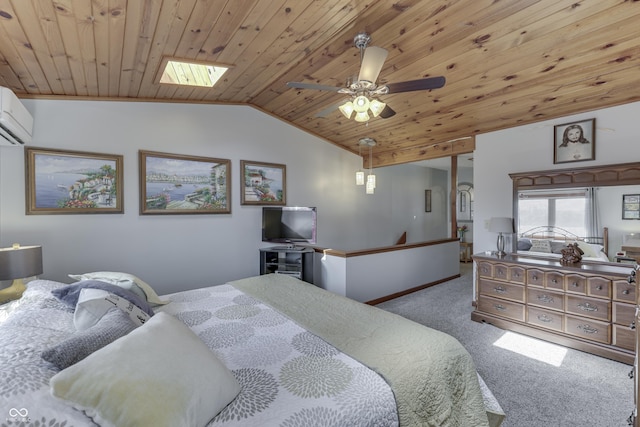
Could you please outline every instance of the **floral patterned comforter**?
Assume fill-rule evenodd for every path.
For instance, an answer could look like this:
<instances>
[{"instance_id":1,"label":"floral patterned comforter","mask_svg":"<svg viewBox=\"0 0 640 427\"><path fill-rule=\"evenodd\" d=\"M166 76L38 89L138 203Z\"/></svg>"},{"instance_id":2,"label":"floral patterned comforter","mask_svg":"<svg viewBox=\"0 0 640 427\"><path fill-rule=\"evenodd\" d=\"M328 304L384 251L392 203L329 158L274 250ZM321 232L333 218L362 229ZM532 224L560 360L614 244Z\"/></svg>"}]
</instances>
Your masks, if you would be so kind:
<instances>
[{"instance_id":1,"label":"floral patterned comforter","mask_svg":"<svg viewBox=\"0 0 640 427\"><path fill-rule=\"evenodd\" d=\"M241 426L398 426L398 418L393 391L379 375L260 301L228 284L165 295L172 302L158 309L175 316L186 324L201 338L235 375L242 387L240 394L210 422L210 426L226 425ZM58 370L40 357L42 351L74 334L73 311L51 295L51 290L65 284L44 280L30 282L18 305L0 326L0 426L87 426L95 424L81 412L52 397L49 391L49 380Z\"/></svg>"}]
</instances>

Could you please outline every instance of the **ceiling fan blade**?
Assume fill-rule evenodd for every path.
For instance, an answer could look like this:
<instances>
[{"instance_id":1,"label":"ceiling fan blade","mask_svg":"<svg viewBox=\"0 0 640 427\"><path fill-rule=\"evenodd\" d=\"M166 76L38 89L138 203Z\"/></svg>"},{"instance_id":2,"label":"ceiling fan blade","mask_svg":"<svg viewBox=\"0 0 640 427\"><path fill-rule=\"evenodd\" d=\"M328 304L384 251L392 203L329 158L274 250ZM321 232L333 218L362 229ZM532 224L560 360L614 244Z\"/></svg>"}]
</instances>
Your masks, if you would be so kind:
<instances>
[{"instance_id":1,"label":"ceiling fan blade","mask_svg":"<svg viewBox=\"0 0 640 427\"><path fill-rule=\"evenodd\" d=\"M379 47L372 46L365 49L358 79L360 81L364 80L375 83L388 54L388 51Z\"/></svg>"},{"instance_id":2,"label":"ceiling fan blade","mask_svg":"<svg viewBox=\"0 0 640 427\"><path fill-rule=\"evenodd\" d=\"M387 104L379 116L380 117L384 119L389 118L395 115L397 113Z\"/></svg>"},{"instance_id":3,"label":"ceiling fan blade","mask_svg":"<svg viewBox=\"0 0 640 427\"><path fill-rule=\"evenodd\" d=\"M415 91L435 89L440 88L444 86L446 81L445 77L441 76L437 77L433 77L415 80L396 83L390 83L385 85L388 89L388 93L397 93Z\"/></svg>"},{"instance_id":4,"label":"ceiling fan blade","mask_svg":"<svg viewBox=\"0 0 640 427\"><path fill-rule=\"evenodd\" d=\"M306 89L311 89L337 92L344 88L331 86L299 82L287 82L286 85L291 88Z\"/></svg>"},{"instance_id":5,"label":"ceiling fan blade","mask_svg":"<svg viewBox=\"0 0 640 427\"><path fill-rule=\"evenodd\" d=\"M342 100L337 102L330 105L316 113L314 117L319 118L324 118L339 108L339 106L346 102L345 101L344 99Z\"/></svg>"}]
</instances>

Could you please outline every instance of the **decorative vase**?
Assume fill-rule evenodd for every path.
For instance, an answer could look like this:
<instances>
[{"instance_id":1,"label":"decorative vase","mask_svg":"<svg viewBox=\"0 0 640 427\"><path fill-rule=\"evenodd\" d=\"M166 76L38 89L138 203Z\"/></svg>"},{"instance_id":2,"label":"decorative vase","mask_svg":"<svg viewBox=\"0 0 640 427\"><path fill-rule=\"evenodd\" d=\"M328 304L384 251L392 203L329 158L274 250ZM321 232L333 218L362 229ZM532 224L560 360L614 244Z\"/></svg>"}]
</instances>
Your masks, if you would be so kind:
<instances>
[{"instance_id":1,"label":"decorative vase","mask_svg":"<svg viewBox=\"0 0 640 427\"><path fill-rule=\"evenodd\" d=\"M465 232L463 231L459 231L459 240L460 242L464 242L464 238Z\"/></svg>"}]
</instances>

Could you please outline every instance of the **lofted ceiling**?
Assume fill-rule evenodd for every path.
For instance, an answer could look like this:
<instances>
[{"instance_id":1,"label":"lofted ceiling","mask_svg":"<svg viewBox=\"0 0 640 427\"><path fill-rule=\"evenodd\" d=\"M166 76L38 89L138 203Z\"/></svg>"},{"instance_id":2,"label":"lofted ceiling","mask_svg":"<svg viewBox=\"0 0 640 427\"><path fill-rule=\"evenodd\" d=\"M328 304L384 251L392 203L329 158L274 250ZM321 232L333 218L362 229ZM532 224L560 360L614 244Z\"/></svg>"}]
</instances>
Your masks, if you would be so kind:
<instances>
[{"instance_id":1,"label":"lofted ceiling","mask_svg":"<svg viewBox=\"0 0 640 427\"><path fill-rule=\"evenodd\" d=\"M373 166L397 164L473 151L477 134L640 100L640 0L318 0L314 1L256 0L0 0L0 85L10 87L19 97L101 99L248 104L357 154L360 137L376 138ZM377 84L393 83L444 75L447 85L438 89L379 96L398 113L391 118L373 118L366 125L345 119L337 109L321 119L315 115L347 97L335 92L287 88L286 82L302 82L341 87L359 73L360 53L353 43L354 35L365 31L372 37L371 45L389 50ZM227 64L233 66L213 89L157 84L160 62L168 56Z\"/></svg>"}]
</instances>

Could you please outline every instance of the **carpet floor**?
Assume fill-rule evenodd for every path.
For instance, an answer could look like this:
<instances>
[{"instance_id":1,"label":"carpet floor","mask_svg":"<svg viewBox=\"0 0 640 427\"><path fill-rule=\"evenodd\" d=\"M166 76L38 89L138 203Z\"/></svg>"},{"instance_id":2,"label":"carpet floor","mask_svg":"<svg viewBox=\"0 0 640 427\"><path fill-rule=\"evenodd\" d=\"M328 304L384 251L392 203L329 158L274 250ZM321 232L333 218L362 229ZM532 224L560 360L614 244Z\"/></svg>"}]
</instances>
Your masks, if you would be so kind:
<instances>
[{"instance_id":1,"label":"carpet floor","mask_svg":"<svg viewBox=\"0 0 640 427\"><path fill-rule=\"evenodd\" d=\"M627 419L633 410L634 400L633 381L629 376L632 366L503 330L488 324L471 321L473 291L472 278L472 264L461 264L461 277L381 304L376 307L398 314L429 327L448 333L459 340L472 356L479 372L507 415L502 427L618 427L627 426Z\"/></svg>"}]
</instances>

